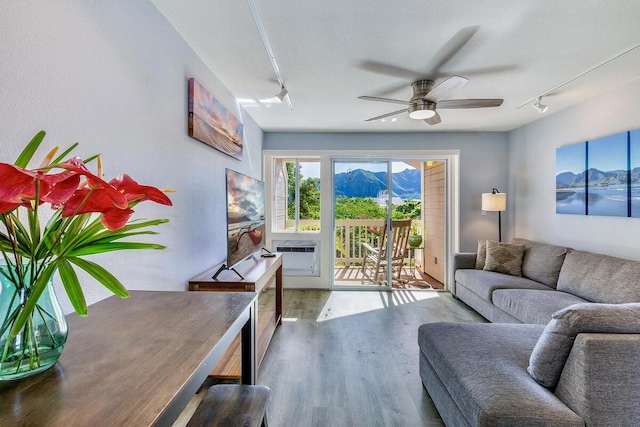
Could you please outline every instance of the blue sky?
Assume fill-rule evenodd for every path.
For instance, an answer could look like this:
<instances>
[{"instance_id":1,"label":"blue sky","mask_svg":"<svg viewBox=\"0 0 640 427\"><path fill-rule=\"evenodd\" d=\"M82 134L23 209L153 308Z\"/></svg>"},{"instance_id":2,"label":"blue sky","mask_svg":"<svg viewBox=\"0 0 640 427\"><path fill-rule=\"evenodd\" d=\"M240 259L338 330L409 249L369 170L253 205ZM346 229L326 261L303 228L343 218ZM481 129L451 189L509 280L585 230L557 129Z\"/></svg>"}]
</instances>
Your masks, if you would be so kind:
<instances>
[{"instance_id":1,"label":"blue sky","mask_svg":"<svg viewBox=\"0 0 640 427\"><path fill-rule=\"evenodd\" d=\"M585 171L585 142L576 144L559 147L556 151L556 173L558 174L562 172L570 171L577 174Z\"/></svg>"},{"instance_id":2,"label":"blue sky","mask_svg":"<svg viewBox=\"0 0 640 427\"><path fill-rule=\"evenodd\" d=\"M618 134L596 139L589 141L589 168L595 168L602 171L627 170L627 133L623 132Z\"/></svg>"}]
</instances>

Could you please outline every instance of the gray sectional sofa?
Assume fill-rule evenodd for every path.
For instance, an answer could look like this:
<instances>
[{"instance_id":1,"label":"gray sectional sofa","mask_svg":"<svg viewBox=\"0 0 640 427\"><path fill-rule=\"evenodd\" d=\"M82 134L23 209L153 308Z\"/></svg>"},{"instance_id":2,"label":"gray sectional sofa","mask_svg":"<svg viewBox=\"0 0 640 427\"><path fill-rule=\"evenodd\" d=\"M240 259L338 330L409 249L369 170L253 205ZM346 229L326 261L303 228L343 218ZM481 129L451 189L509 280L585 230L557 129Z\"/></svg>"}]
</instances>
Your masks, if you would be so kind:
<instances>
[{"instance_id":1,"label":"gray sectional sofa","mask_svg":"<svg viewBox=\"0 0 640 427\"><path fill-rule=\"evenodd\" d=\"M516 238L509 244L490 242L478 246L488 252L454 254L452 260L454 284L451 290L456 297L493 323L438 323L421 325L418 334L421 379L447 426L640 426L640 262L628 260Z\"/></svg>"}]
</instances>

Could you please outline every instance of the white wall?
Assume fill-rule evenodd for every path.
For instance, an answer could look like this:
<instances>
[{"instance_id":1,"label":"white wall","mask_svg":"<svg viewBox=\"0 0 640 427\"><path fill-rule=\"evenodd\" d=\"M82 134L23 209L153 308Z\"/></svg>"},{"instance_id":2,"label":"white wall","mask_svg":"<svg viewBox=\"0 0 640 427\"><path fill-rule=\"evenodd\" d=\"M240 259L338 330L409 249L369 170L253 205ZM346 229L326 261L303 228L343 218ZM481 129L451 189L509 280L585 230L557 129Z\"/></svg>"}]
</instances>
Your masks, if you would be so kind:
<instances>
[{"instance_id":1,"label":"white wall","mask_svg":"<svg viewBox=\"0 0 640 427\"><path fill-rule=\"evenodd\" d=\"M188 279L224 260L226 256L226 218L224 169L228 167L261 179L262 130L237 106L234 98L151 3L145 0L91 1L59 1L37 1L4 2L1 15L0 74L0 161L12 163L26 143L42 128L48 133L40 153L42 157L54 145L66 146L76 141L81 143L75 154L86 156L101 152L107 179L126 172L141 183L178 190L171 196L174 206L170 208L148 202L137 206L136 217L169 218L171 223L156 228L161 234L149 240L169 246L166 251L126 251L92 258L120 278L128 289L186 290ZM187 80L194 76L245 123L245 152L243 161L237 161L187 136ZM90 278L81 276L89 304L111 294ZM58 292L66 312L71 310L60 287Z\"/></svg>"},{"instance_id":2,"label":"white wall","mask_svg":"<svg viewBox=\"0 0 640 427\"><path fill-rule=\"evenodd\" d=\"M509 193L516 197L509 200L509 215L513 225L511 237L516 236L632 259L640 259L640 219L598 216L562 215L555 214L555 152L557 147L640 128L640 80L636 80L623 86L578 105L556 113L509 133ZM550 112L554 105L549 98Z\"/></svg>"},{"instance_id":3,"label":"white wall","mask_svg":"<svg viewBox=\"0 0 640 427\"><path fill-rule=\"evenodd\" d=\"M303 149L305 154L313 154L314 150L323 152L330 151L339 157L346 151L360 153L364 158L374 151L392 153L405 150L433 150L438 151L459 150L460 154L459 177L460 189L459 206L460 236L459 249L463 251L475 251L477 247L477 240L489 238L497 239L497 216L491 212L485 216L481 216L481 192L489 192L494 186L503 191L507 186L507 133L428 133L266 133L264 139L264 150L286 150L294 153ZM503 217L503 234L509 225L507 220Z\"/></svg>"}]
</instances>

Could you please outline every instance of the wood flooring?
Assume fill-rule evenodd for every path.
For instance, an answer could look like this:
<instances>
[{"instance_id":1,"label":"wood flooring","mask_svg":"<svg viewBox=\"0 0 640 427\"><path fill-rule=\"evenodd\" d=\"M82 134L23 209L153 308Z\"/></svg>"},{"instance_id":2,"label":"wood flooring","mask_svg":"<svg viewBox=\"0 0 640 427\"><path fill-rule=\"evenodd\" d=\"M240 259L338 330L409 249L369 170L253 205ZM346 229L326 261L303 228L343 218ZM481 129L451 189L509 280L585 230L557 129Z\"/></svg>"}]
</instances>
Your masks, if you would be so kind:
<instances>
[{"instance_id":1,"label":"wood flooring","mask_svg":"<svg viewBox=\"0 0 640 427\"><path fill-rule=\"evenodd\" d=\"M467 322L483 322L482 318L458 301L454 300L448 292L399 290L390 292L300 290L284 290L284 321L275 334L259 372L258 383L269 386L273 392L267 409L270 427L343 426L443 426L442 422L420 380L418 362L417 330L422 323L444 321Z\"/></svg>"}]
</instances>

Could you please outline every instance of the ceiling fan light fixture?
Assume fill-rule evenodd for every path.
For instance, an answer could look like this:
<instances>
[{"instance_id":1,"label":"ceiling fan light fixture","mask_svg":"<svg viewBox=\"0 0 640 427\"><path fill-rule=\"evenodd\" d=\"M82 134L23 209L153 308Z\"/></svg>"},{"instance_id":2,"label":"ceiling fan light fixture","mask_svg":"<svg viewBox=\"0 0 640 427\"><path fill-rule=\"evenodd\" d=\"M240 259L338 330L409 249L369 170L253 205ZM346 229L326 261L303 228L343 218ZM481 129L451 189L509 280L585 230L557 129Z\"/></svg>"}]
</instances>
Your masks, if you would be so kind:
<instances>
[{"instance_id":1,"label":"ceiling fan light fixture","mask_svg":"<svg viewBox=\"0 0 640 427\"><path fill-rule=\"evenodd\" d=\"M409 117L416 120L422 120L427 119L433 117L436 113L435 108L435 104L428 104L416 104L412 105L409 109Z\"/></svg>"},{"instance_id":2,"label":"ceiling fan light fixture","mask_svg":"<svg viewBox=\"0 0 640 427\"><path fill-rule=\"evenodd\" d=\"M537 101L533 104L533 107L541 114L546 112L548 108L548 105L545 105L541 103L541 98L543 97L538 97Z\"/></svg>"}]
</instances>

